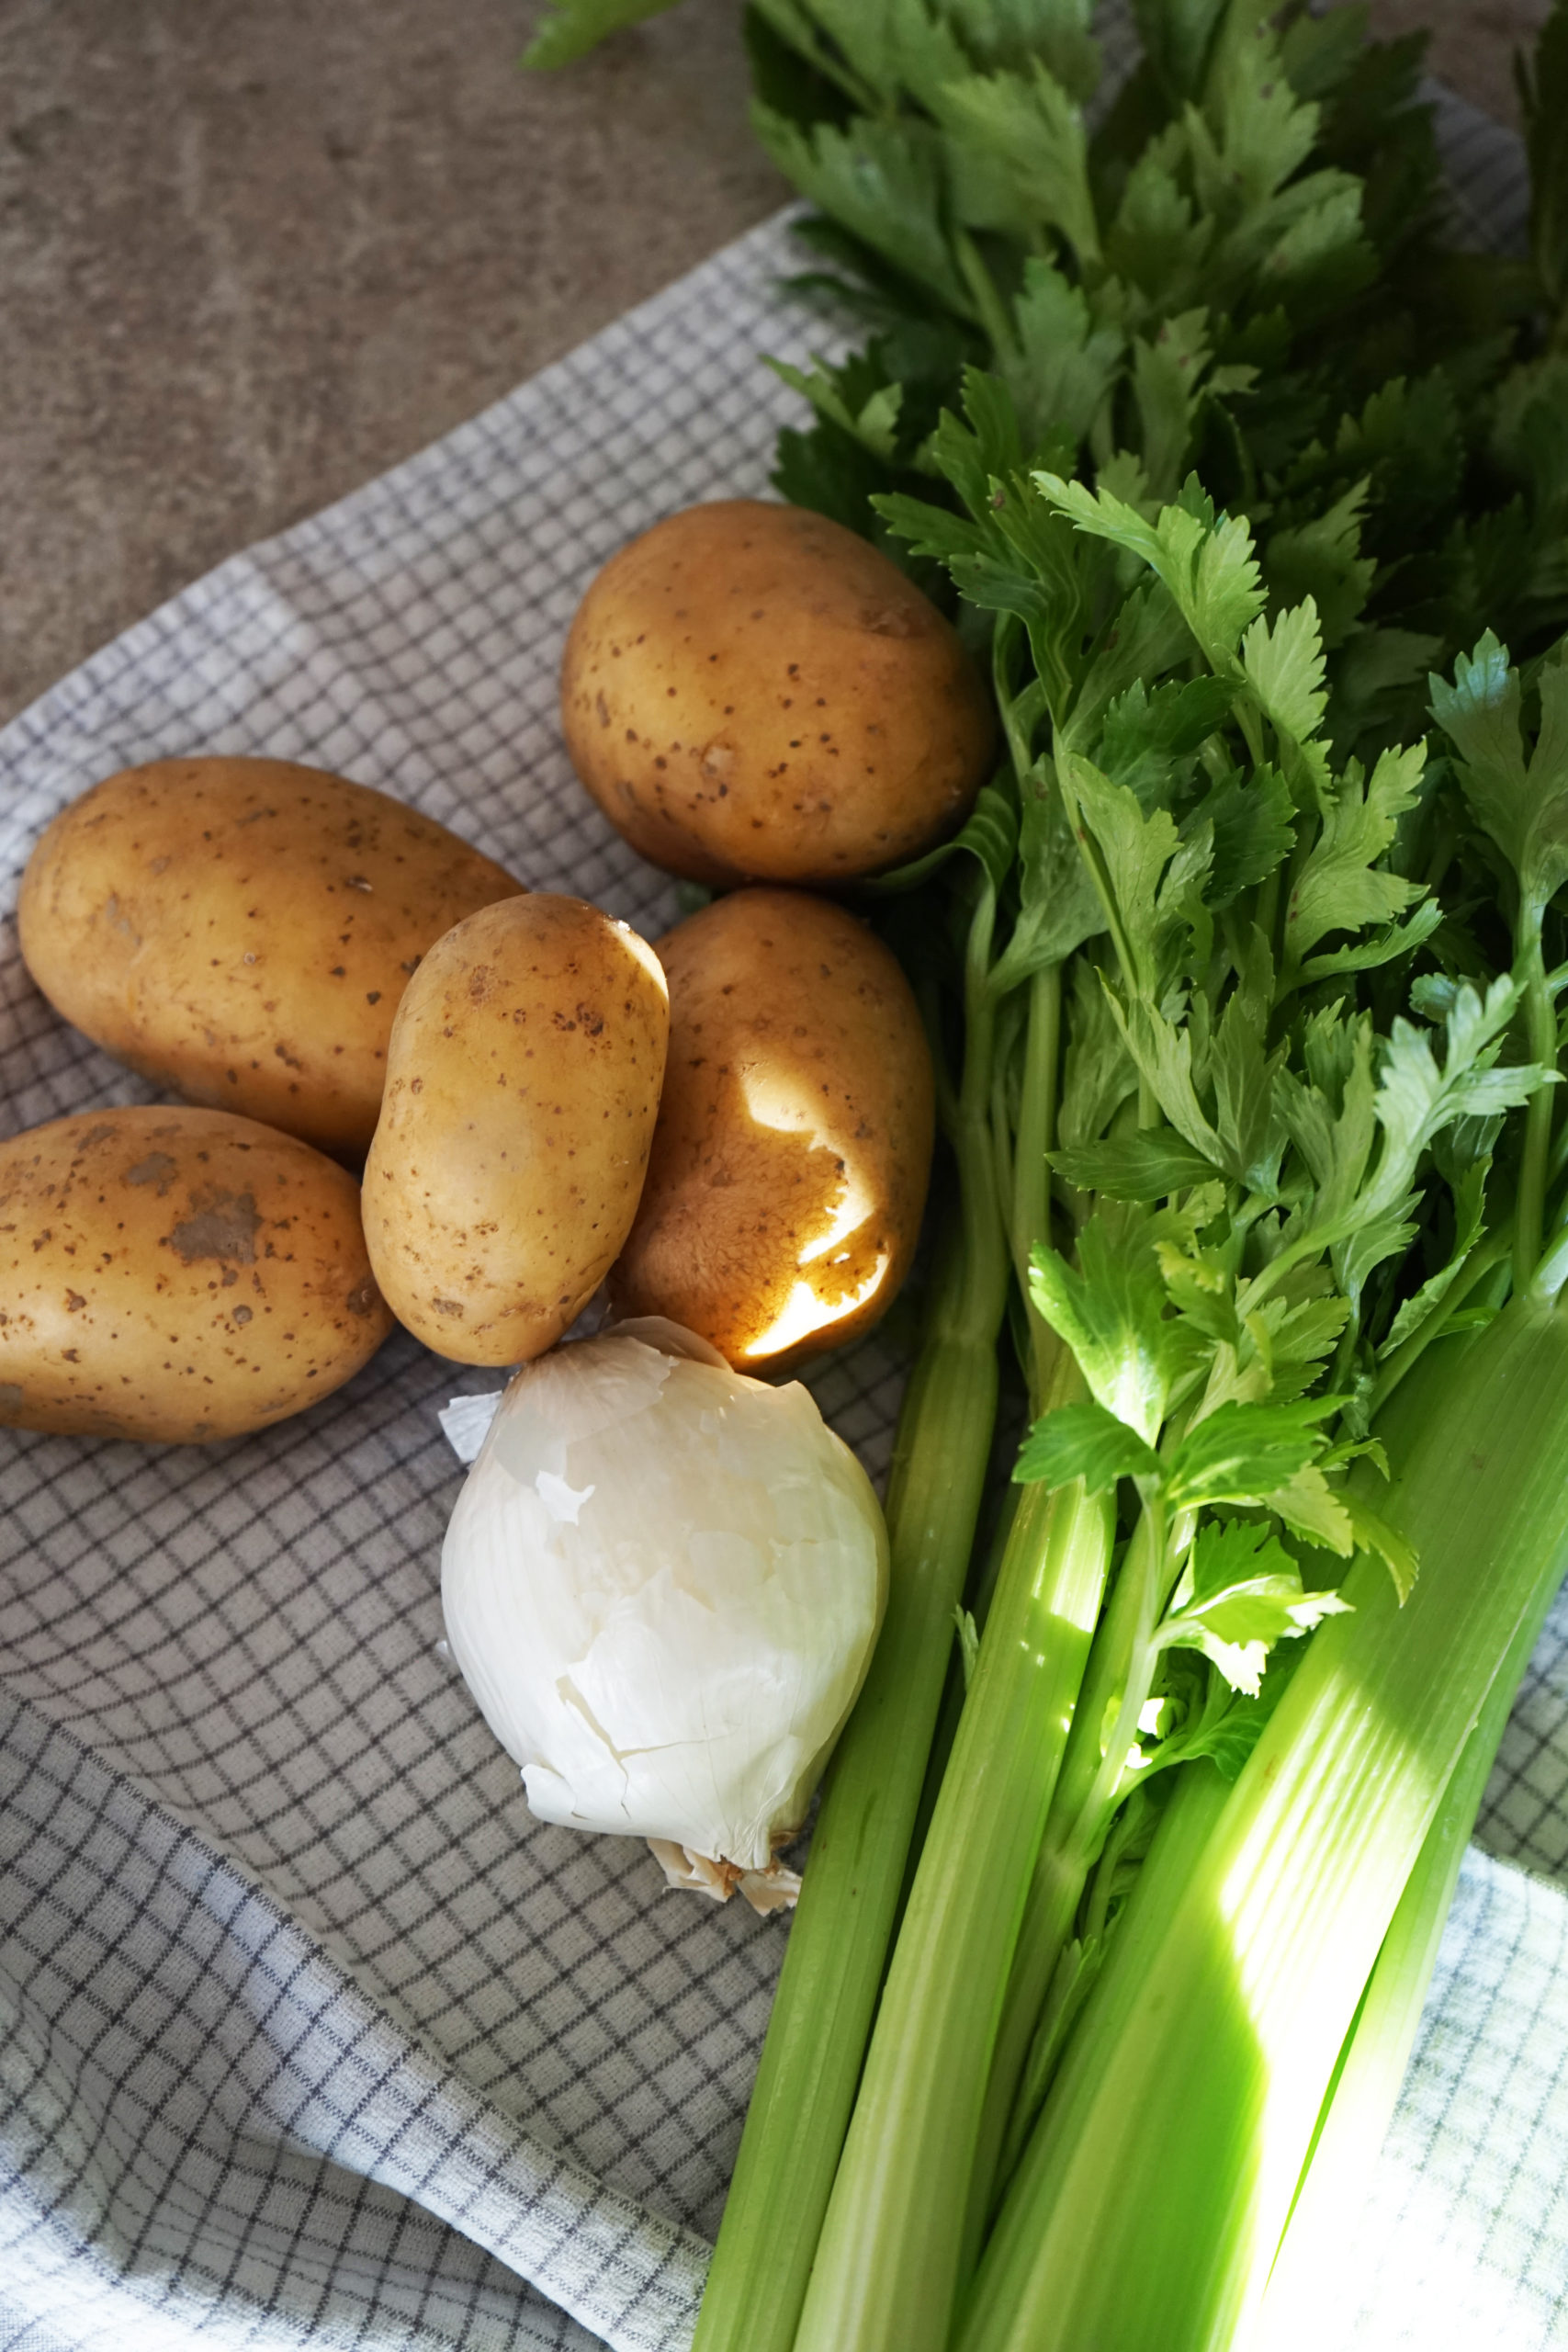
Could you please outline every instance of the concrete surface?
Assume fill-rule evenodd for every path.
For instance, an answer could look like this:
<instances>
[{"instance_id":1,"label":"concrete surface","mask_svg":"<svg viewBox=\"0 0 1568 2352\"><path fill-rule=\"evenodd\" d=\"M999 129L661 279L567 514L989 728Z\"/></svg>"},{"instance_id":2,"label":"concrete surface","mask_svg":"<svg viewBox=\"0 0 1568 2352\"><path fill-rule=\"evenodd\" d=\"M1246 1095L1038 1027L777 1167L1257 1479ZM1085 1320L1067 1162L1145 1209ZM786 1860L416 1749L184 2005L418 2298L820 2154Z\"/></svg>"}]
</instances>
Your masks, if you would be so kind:
<instances>
[{"instance_id":1,"label":"concrete surface","mask_svg":"<svg viewBox=\"0 0 1568 2352\"><path fill-rule=\"evenodd\" d=\"M0 718L20 707L103 641L231 551L312 511L425 443L767 214L785 191L750 138L736 0L689 0L676 14L626 32L565 74L525 78L514 69L539 3L536 0L0 0ZM1434 64L1478 104L1510 114L1509 50L1544 13L1545 0L1373 0L1379 29L1435 23Z\"/></svg>"}]
</instances>

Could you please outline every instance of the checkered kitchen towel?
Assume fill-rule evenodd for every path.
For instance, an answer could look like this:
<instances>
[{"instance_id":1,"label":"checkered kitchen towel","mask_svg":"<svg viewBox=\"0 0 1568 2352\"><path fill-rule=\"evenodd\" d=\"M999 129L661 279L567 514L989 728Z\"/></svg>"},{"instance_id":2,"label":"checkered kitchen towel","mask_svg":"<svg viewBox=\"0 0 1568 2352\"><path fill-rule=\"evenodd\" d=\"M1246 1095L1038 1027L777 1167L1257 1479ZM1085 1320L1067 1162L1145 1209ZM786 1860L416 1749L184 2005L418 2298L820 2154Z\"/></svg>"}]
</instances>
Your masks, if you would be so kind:
<instances>
[{"instance_id":1,"label":"checkered kitchen towel","mask_svg":"<svg viewBox=\"0 0 1568 2352\"><path fill-rule=\"evenodd\" d=\"M0 2345L28 2352L164 2352L183 2346L537 2346L673 2352L687 2341L788 1927L669 1892L644 1847L533 1824L516 1777L439 1650L438 1546L460 1474L435 1419L452 1388L489 1386L397 1336L345 1390L259 1437L187 1451L0 1432ZM571 779L557 735L553 687L562 633L587 579L626 537L689 501L763 490L774 427L795 406L758 354L804 358L815 328L775 292L787 239L768 224L423 455L313 521L228 563L111 645L0 735L0 908L45 821L99 775L160 753L266 752L341 771L420 805L537 887L576 890L656 933L673 914L669 888L618 842ZM1473 1855L1374 2211L1381 2278L1410 2281L1399 2309L1429 2344L1469 2312L1467 2342L1568 2343L1568 2231L1554 2177L1568 2130L1568 1905L1554 1889ZM1568 1866L1568 1613L1541 1645L1484 1816L1486 1843L1550 1873ZM0 1095L7 1131L147 1091L56 1019L25 978L7 916L0 932ZM874 1340L821 1375L822 1404L875 1470L886 1455L897 1367ZM1517 152L1477 118L1453 116L1455 170L1477 216L1506 232L1520 203ZM1380 2346L1406 2340L1381 2303L1344 2340Z\"/></svg>"}]
</instances>

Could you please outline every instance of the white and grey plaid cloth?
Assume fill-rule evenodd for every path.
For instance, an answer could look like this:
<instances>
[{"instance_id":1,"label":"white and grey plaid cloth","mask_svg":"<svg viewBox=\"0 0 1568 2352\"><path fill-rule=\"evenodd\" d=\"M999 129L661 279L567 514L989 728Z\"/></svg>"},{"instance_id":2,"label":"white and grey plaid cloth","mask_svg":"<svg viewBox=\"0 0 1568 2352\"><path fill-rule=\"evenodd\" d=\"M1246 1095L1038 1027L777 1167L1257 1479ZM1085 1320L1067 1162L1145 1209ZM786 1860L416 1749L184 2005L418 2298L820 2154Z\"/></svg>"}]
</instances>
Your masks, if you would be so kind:
<instances>
[{"instance_id":1,"label":"white and grey plaid cloth","mask_svg":"<svg viewBox=\"0 0 1568 2352\"><path fill-rule=\"evenodd\" d=\"M687 2342L788 1927L670 1892L644 1847L532 1824L516 1777L439 1650L438 1546L460 1473L435 1419L454 1387L486 1387L398 1336L344 1391L260 1437L187 1450L0 1432L0 2343L14 2352L168 2352L177 2346L590 2347L671 2352ZM800 358L822 332L775 291L788 245L777 221L743 240L437 446L314 520L228 563L107 648L0 735L0 1098L6 1132L147 1091L55 1018L22 971L8 911L28 851L50 816L102 775L158 754L249 751L312 761L416 802L536 886L577 890L656 933L673 914L670 889L614 837L570 777L555 725L555 673L563 630L592 572L631 534L691 500L763 490L775 425L795 408L758 355ZM1568 2345L1568 1902L1540 1876L1472 1854L1367 2233L1376 2293L1368 2309L1347 2255L1345 2344ZM1568 1613L1559 1613L1532 1668L1483 1815L1485 1846L1547 1876L1568 1877ZM873 1341L816 1384L835 1425L880 1469L897 1401L897 1366ZM1517 224L1521 182L1513 143L1454 109L1452 164L1469 207L1499 236Z\"/></svg>"}]
</instances>

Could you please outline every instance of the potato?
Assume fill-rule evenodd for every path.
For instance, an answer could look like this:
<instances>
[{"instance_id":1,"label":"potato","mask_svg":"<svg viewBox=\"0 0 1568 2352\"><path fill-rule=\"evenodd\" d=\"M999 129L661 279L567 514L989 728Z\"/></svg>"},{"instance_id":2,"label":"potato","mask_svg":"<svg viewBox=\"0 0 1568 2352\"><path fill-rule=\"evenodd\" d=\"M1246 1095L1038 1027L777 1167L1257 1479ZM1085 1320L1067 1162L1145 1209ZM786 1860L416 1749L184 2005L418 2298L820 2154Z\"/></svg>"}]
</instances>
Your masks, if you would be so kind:
<instances>
[{"instance_id":1,"label":"potato","mask_svg":"<svg viewBox=\"0 0 1568 2352\"><path fill-rule=\"evenodd\" d=\"M363 1158L378 1115L388 1038L400 996L423 953L459 918L523 887L439 824L380 793L310 768L271 759L216 757L164 760L109 777L66 808L42 834L24 875L18 910L22 952L37 983L60 1013L164 1090L255 1117L348 1159Z\"/></svg>"},{"instance_id":2,"label":"potato","mask_svg":"<svg viewBox=\"0 0 1568 2352\"><path fill-rule=\"evenodd\" d=\"M569 635L562 673L562 722L576 772L613 822L642 854L671 872L708 883L837 881L900 864L959 826L987 769L995 733L987 695L955 632L928 599L886 558L849 530L812 512L744 500L694 506L663 521L616 555L590 586Z\"/></svg>"},{"instance_id":3,"label":"potato","mask_svg":"<svg viewBox=\"0 0 1568 2352\"><path fill-rule=\"evenodd\" d=\"M366 1169L365 1222L372 1265L395 1314L437 1353L469 1364L508 1364L537 1356L560 1336L599 1286L630 1227L647 1167L669 1034L666 986L654 953L628 927L574 898L542 893L497 904L460 922L429 953L406 993L391 1036L386 1099Z\"/></svg>"},{"instance_id":4,"label":"potato","mask_svg":"<svg viewBox=\"0 0 1568 2352\"><path fill-rule=\"evenodd\" d=\"M59 1119L0 1143L0 1425L171 1442L209 1441L257 1430L299 1410L348 1380L387 1336L392 1322L372 1280L360 1225L357 1184L343 1169L299 1141L225 1112L157 1106L111 1109Z\"/></svg>"},{"instance_id":5,"label":"potato","mask_svg":"<svg viewBox=\"0 0 1568 2352\"><path fill-rule=\"evenodd\" d=\"M908 1270L920 1223L933 1140L933 1079L915 999L894 956L861 922L838 906L804 893L753 888L718 900L671 931L657 946L670 985L671 1042L663 1099L638 1215L610 1284L617 1314L663 1314L709 1340L739 1369L773 1372L860 1334L886 1310Z\"/></svg>"}]
</instances>

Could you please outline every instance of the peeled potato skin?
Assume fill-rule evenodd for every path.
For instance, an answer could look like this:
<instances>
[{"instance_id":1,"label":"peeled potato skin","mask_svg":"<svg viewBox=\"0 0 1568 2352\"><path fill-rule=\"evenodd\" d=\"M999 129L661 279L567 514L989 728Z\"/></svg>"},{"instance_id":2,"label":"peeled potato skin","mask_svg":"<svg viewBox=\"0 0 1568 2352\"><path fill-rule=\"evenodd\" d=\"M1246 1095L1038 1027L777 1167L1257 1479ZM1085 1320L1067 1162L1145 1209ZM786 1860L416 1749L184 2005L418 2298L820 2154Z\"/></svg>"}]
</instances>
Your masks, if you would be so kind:
<instances>
[{"instance_id":1,"label":"peeled potato skin","mask_svg":"<svg viewBox=\"0 0 1568 2352\"><path fill-rule=\"evenodd\" d=\"M439 1354L469 1364L511 1364L539 1355L563 1333L603 1281L631 1224L646 1170L665 1064L669 1016L664 981L653 952L626 926L575 898L541 893L491 906L457 925L431 951L407 990L392 1032L385 1102L366 1167L364 1222L375 1274L399 1319Z\"/></svg>"},{"instance_id":2,"label":"peeled potato skin","mask_svg":"<svg viewBox=\"0 0 1568 2352\"><path fill-rule=\"evenodd\" d=\"M663 1314L707 1340L740 1370L775 1372L861 1334L886 1309L909 1268L920 1225L933 1141L934 1080L914 997L895 957L863 923L837 905L805 893L756 887L717 900L678 926L657 944L671 989L671 1042L663 1099L638 1215L610 1283L617 1315Z\"/></svg>"},{"instance_id":3,"label":"peeled potato skin","mask_svg":"<svg viewBox=\"0 0 1568 2352\"><path fill-rule=\"evenodd\" d=\"M0 1426L142 1440L203 1442L261 1429L301 1409L350 1378L388 1335L392 1322L372 1280L359 1220L358 1184L338 1165L298 1140L225 1112L152 1105L113 1109L60 1119L0 1143Z\"/></svg>"},{"instance_id":4,"label":"peeled potato skin","mask_svg":"<svg viewBox=\"0 0 1568 2352\"><path fill-rule=\"evenodd\" d=\"M723 887L739 881L835 882L897 865L945 837L962 822L987 770L995 733L988 698L964 649L943 616L888 560L843 526L807 510L746 500L693 506L661 522L619 552L595 578L576 615L564 655L561 707L566 742L579 775L612 821L643 855L672 873Z\"/></svg>"},{"instance_id":5,"label":"peeled potato skin","mask_svg":"<svg viewBox=\"0 0 1568 2352\"><path fill-rule=\"evenodd\" d=\"M378 1115L388 1039L400 995L423 952L460 917L523 887L441 825L384 794L310 767L267 758L205 757L159 761L110 776L65 808L41 835L25 871L17 910L23 955L39 987L65 1019L153 1082L191 1101L243 1113L355 1161L364 1156Z\"/></svg>"}]
</instances>

